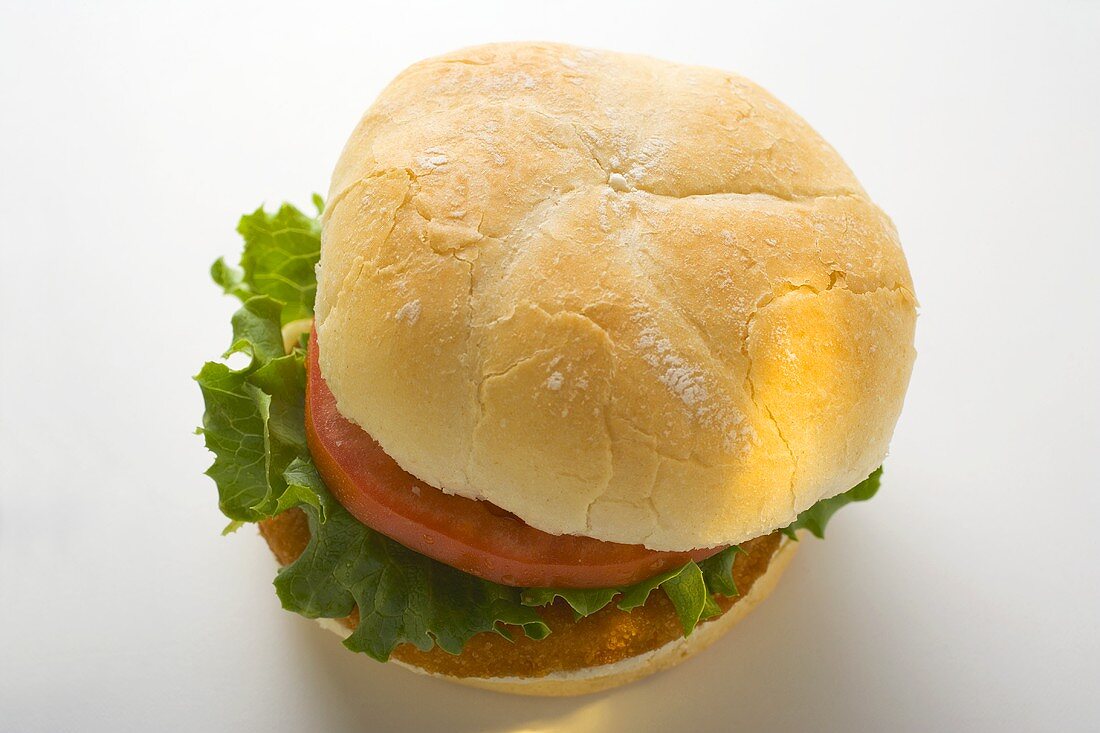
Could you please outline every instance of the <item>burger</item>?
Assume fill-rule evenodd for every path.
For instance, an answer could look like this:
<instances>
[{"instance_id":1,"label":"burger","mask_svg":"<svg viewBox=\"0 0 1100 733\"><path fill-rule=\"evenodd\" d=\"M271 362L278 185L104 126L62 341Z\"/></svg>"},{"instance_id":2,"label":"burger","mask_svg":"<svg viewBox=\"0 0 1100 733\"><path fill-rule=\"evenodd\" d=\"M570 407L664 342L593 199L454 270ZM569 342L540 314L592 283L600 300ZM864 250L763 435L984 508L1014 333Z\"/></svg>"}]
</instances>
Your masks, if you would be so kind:
<instances>
[{"instance_id":1,"label":"burger","mask_svg":"<svg viewBox=\"0 0 1100 733\"><path fill-rule=\"evenodd\" d=\"M612 687L680 662L717 639L771 592L805 534L820 536L838 508L874 496L914 361L915 297L895 228L832 148L793 112L755 84L733 73L563 45L518 43L477 47L415 64L395 78L361 120L339 158L325 202L315 195L316 215L285 205L273 213L260 209L240 219L244 248L238 268L219 260L211 270L217 285L241 300L227 357L207 363L197 377L206 404L201 433L216 459L210 469L230 530L255 522L280 566L273 584L282 606L341 634L348 649L429 675L496 690L537 695L571 695Z\"/></svg>"}]
</instances>

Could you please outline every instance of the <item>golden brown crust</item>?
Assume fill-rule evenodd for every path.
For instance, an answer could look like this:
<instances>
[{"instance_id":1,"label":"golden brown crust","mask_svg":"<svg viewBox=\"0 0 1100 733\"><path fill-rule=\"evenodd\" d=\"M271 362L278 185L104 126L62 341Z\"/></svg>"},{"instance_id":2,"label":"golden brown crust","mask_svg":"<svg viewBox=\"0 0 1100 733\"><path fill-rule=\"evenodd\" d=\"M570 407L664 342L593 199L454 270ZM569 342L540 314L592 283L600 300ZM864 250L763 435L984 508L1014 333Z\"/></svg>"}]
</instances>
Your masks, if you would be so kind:
<instances>
[{"instance_id":1,"label":"golden brown crust","mask_svg":"<svg viewBox=\"0 0 1100 733\"><path fill-rule=\"evenodd\" d=\"M733 73L552 44L504 44L469 49L415 64L386 89L355 130L334 172L324 227L317 309L322 369L344 415L363 426L405 470L444 490L493 502L541 530L675 550L745 541L787 524L817 500L851 488L881 462L902 403L913 359L914 301L910 276L892 223L870 200L840 158L804 121L762 89Z\"/></svg>"},{"instance_id":2,"label":"golden brown crust","mask_svg":"<svg viewBox=\"0 0 1100 733\"><path fill-rule=\"evenodd\" d=\"M671 602L663 593L653 593L644 606L627 613L611 605L587 617L574 620L572 610L562 600L538 611L553 633L544 640L532 640L517 630L511 642L496 634L479 634L468 641L461 654L453 655L436 648L426 652L406 644L395 648L393 658L429 673L461 678L540 677L618 663L658 649L682 637L682 630ZM714 596L724 614L748 595L757 579L763 575L780 544L779 532L744 543L745 554L737 556L733 573L740 595L731 598ZM260 523L261 533L282 566L301 555L309 539L308 522L301 510L292 510ZM358 619L357 611L341 622L349 629L355 629Z\"/></svg>"},{"instance_id":3,"label":"golden brown crust","mask_svg":"<svg viewBox=\"0 0 1100 733\"><path fill-rule=\"evenodd\" d=\"M258 523L259 531L281 567L288 565L296 560L305 549L311 536L307 516L299 509L292 509Z\"/></svg>"}]
</instances>

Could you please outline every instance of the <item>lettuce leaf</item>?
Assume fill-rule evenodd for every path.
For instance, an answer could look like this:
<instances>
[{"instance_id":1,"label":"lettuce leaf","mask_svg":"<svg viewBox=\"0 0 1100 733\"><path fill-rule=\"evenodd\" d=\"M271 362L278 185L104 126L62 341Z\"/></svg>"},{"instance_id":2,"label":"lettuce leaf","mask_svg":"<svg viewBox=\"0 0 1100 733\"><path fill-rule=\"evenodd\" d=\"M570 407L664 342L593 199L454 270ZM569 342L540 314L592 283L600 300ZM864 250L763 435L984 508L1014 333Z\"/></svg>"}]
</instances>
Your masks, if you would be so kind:
<instances>
[{"instance_id":1,"label":"lettuce leaf","mask_svg":"<svg viewBox=\"0 0 1100 733\"><path fill-rule=\"evenodd\" d=\"M654 590L664 592L672 602L686 636L701 622L720 613L714 595L737 595L731 569L741 548L733 546L700 563L693 562L628 587L593 590L514 588L476 578L411 550L360 523L332 497L314 465L306 444L304 420L306 338L285 354L281 329L286 323L313 316L323 201L314 195L317 214L311 217L286 203L271 215L261 208L241 218L238 230L245 242L239 268L219 259L210 270L217 285L243 302L232 318L232 343L223 358L239 352L251 358L247 366L236 371L221 361L206 362L196 377L206 407L200 432L215 459L207 472L217 486L221 511L232 521L226 531L300 507L307 515L311 538L302 556L278 572L274 585L283 607L309 618L343 618L358 607L359 623L344 645L384 662L398 645L406 642L426 651L434 646L457 655L473 635L494 631L511 639L511 628L539 640L550 632L535 608L563 599L578 618L597 612L617 598L617 607L627 612L644 604ZM877 489L880 470L851 491L815 505L784 530L789 536L802 527L820 537L832 513L849 502L868 499Z\"/></svg>"},{"instance_id":2,"label":"lettuce leaf","mask_svg":"<svg viewBox=\"0 0 1100 733\"><path fill-rule=\"evenodd\" d=\"M256 295L266 295L283 304L282 323L312 317L316 291L316 265L319 259L321 222L324 201L315 193L312 200L317 210L316 216L309 216L286 202L273 214L266 213L262 207L240 218L237 230L245 241L239 268L230 267L221 257L211 267L210 274L226 293L233 295L243 302Z\"/></svg>"},{"instance_id":3,"label":"lettuce leaf","mask_svg":"<svg viewBox=\"0 0 1100 733\"><path fill-rule=\"evenodd\" d=\"M691 562L633 585L607 589L524 589L522 596L523 603L532 606L547 606L558 597L570 605L576 618L587 616L607 606L614 598L619 597L617 607L627 612L644 605L653 591L659 588L671 599L686 636L690 635L700 621L717 615L722 611L712 597L717 593L730 597L738 594L732 575L732 567L737 554L744 551L736 544L699 563Z\"/></svg>"},{"instance_id":4,"label":"lettuce leaf","mask_svg":"<svg viewBox=\"0 0 1100 733\"><path fill-rule=\"evenodd\" d=\"M206 363L197 377L206 407L201 433L216 458L208 473L218 485L221 510L237 522L262 520L297 506L308 515L312 538L300 558L280 571L274 585L284 607L309 618L342 618L358 606L361 622L344 644L384 662L399 643L410 643L427 650L435 644L457 655L467 640L475 634L492 631L508 635L505 625L516 626L535 639L550 632L535 610L520 603L520 590L481 580L414 552L359 523L329 493L309 456L304 427L305 353L300 347L284 355L280 324L287 322L283 305L267 295L251 295L233 317L233 342L226 355L239 352L252 356L249 366L236 371L219 362Z\"/></svg>"},{"instance_id":5,"label":"lettuce leaf","mask_svg":"<svg viewBox=\"0 0 1100 733\"><path fill-rule=\"evenodd\" d=\"M872 498L879 489L883 468L880 466L865 479L850 490L830 498L819 501L798 515L795 522L781 530L787 537L797 540L796 530L805 529L818 538L823 539L826 525L831 517L840 509L853 502L866 501Z\"/></svg>"},{"instance_id":6,"label":"lettuce leaf","mask_svg":"<svg viewBox=\"0 0 1100 733\"><path fill-rule=\"evenodd\" d=\"M207 473L218 486L221 511L234 521L258 521L272 515L276 508L293 506L303 501L319 508L317 499L292 488L283 477L284 472L297 457L308 454L304 425L305 355L299 348L287 355L283 351L280 322L282 304L266 296L253 296L232 316L233 342L224 356L244 352L253 358L243 370L233 370L224 363L207 362L196 377L206 406L201 432L216 458ZM299 500L294 501L284 496L288 491Z\"/></svg>"},{"instance_id":7,"label":"lettuce leaf","mask_svg":"<svg viewBox=\"0 0 1100 733\"><path fill-rule=\"evenodd\" d=\"M550 632L535 611L518 603L519 591L471 576L417 553L364 526L332 499L315 469L303 459L298 466L303 487L313 491L326 508L326 518L312 505L305 506L312 537L301 557L279 573L274 584L283 607L309 618L342 618L359 607L359 625L345 641L346 647L385 662L398 644L408 642L426 651L436 644L449 653L458 654L472 635L492 631L508 635L502 623L520 627L527 635L539 640Z\"/></svg>"}]
</instances>

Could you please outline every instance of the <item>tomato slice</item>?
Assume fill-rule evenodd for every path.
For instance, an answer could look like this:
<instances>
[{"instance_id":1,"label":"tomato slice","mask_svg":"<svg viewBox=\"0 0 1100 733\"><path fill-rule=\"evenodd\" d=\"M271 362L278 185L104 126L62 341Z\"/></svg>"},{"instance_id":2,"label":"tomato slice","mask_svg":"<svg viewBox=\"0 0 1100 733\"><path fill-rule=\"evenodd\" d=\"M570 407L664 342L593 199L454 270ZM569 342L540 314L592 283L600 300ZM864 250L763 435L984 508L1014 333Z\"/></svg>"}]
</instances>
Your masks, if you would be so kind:
<instances>
[{"instance_id":1,"label":"tomato slice","mask_svg":"<svg viewBox=\"0 0 1100 733\"><path fill-rule=\"evenodd\" d=\"M722 549L716 548L686 552L657 552L641 546L608 542L580 536L550 534L534 528L491 503L444 493L403 470L368 433L338 413L335 399L320 373L316 332L310 338L307 367L306 426L309 449L320 474L339 502L358 520L407 547L470 574L505 585L528 587L603 588L635 583L693 560L700 560Z\"/></svg>"}]
</instances>

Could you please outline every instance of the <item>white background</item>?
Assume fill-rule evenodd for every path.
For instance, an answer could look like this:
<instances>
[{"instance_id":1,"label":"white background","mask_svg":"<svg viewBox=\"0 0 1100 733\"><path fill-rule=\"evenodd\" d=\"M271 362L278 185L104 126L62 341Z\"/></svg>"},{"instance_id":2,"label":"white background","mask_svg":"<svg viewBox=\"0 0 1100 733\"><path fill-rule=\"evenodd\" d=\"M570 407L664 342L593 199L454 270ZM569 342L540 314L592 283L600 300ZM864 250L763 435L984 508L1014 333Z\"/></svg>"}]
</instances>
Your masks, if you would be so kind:
<instances>
[{"instance_id":1,"label":"white background","mask_svg":"<svg viewBox=\"0 0 1100 733\"><path fill-rule=\"evenodd\" d=\"M0 731L464 731L975 730L1100 729L1100 390L1100 106L1100 6L1097 2L842 4L733 3L477 3L468 1L430 7L408 2L287 9L272 3L4 3L0 15L0 323L0 447ZM408 63L476 42L532 38L575 42L737 70L758 81L803 114L839 150L901 231L921 303L917 365L879 498L837 516L826 542L808 541L774 597L715 648L678 669L617 691L576 700L530 700L452 687L347 652L313 624L280 610L270 585L275 564L251 528L223 539L213 484L200 474L210 459L191 431L201 418L200 394L189 376L227 345L231 303L206 278L212 259L237 252L236 217L258 205L322 193L344 138L382 86Z\"/></svg>"}]
</instances>

